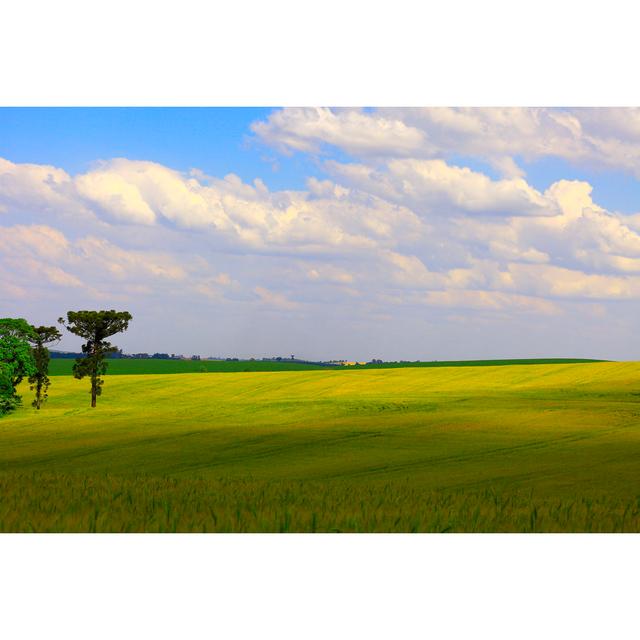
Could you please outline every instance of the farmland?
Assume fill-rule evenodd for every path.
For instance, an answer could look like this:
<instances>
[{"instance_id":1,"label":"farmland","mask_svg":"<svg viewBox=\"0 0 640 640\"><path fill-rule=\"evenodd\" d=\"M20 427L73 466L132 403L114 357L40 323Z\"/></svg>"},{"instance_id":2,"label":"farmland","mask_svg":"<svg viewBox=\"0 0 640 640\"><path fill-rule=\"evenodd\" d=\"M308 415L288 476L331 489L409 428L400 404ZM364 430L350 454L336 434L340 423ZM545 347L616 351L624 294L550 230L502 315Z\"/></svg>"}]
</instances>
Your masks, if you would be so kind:
<instances>
[{"instance_id":1,"label":"farmland","mask_svg":"<svg viewBox=\"0 0 640 640\"><path fill-rule=\"evenodd\" d=\"M342 369L183 374L109 375L96 410L89 409L87 383L62 374L54 378L46 408L38 413L28 405L29 387L23 385L24 407L0 420L0 531L640 531L640 363L570 363L545 364Z\"/></svg>"},{"instance_id":2,"label":"farmland","mask_svg":"<svg viewBox=\"0 0 640 640\"><path fill-rule=\"evenodd\" d=\"M206 373L210 372L223 373L278 371L326 370L330 367L318 365L286 361L274 361L248 360L244 361L161 359L147 358L143 359L108 359L108 374L114 375L178 374L183 373ZM55 358L50 361L49 372L51 376L71 375L75 360L70 358Z\"/></svg>"},{"instance_id":3,"label":"farmland","mask_svg":"<svg viewBox=\"0 0 640 640\"><path fill-rule=\"evenodd\" d=\"M415 367L508 366L516 364L560 364L598 362L594 360L570 359L485 360L465 361L388 362L345 367L341 366L329 366L285 360L280 361L268 360L193 360L144 358L146 359L108 359L108 374L113 375L174 374L181 373L205 373L209 372L224 373L274 371L303 371L307 370L346 371L356 369L378 369ZM71 375L75 360L71 358L56 358L51 360L48 371L52 376Z\"/></svg>"}]
</instances>

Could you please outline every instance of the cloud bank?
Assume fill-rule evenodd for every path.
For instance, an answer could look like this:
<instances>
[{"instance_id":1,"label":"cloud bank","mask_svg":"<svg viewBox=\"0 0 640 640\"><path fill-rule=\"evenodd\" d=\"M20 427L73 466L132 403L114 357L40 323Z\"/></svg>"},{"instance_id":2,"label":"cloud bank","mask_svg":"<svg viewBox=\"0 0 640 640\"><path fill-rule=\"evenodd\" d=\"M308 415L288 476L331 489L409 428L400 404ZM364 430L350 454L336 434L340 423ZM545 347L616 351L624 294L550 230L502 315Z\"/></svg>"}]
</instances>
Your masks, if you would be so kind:
<instances>
[{"instance_id":1,"label":"cloud bank","mask_svg":"<svg viewBox=\"0 0 640 640\"><path fill-rule=\"evenodd\" d=\"M609 211L593 201L589 182L559 178L542 193L528 183L520 159L558 157L579 165L589 163L637 175L640 156L640 116L638 110L476 109L283 109L251 127L256 137L279 152L313 154L319 158L321 175L308 177L306 189L271 191L259 177L248 184L235 175L209 176L196 168L184 173L155 162L118 158L98 162L89 171L71 176L61 167L0 161L0 299L7 310L40 309L59 300L68 305L136 305L150 315L166 309L167 321L205 326L204 314L214 312L233 347L259 320L274 350L292 340L299 351L311 342L309 357L330 357L329 346L337 331L349 337L337 342L342 350L352 343L359 357L408 354L411 334L421 350L419 327L432 320L453 326L462 319L477 326L515 324L598 322L611 311L610 304L632 303L640 298L640 217ZM387 329L408 327L399 354L378 339ZM497 177L464 165L462 157L477 158L495 168ZM359 336L376 341L365 354ZM254 335L245 345L256 349L260 339ZM214 340L206 344L208 350L224 348Z\"/></svg>"}]
</instances>

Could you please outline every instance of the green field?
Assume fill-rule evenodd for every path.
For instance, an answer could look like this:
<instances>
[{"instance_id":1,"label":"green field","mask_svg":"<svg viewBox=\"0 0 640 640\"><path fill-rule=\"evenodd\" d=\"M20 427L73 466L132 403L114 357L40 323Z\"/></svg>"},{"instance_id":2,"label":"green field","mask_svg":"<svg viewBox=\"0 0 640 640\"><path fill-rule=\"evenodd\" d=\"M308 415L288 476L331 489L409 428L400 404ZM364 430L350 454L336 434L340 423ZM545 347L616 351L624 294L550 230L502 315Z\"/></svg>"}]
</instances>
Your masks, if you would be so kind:
<instances>
[{"instance_id":1,"label":"green field","mask_svg":"<svg viewBox=\"0 0 640 640\"><path fill-rule=\"evenodd\" d=\"M235 373L242 372L279 371L332 370L338 367L333 367L284 361L230 361L208 360L195 361L189 360L176 360L150 359L109 359L107 374L112 375L134 375L221 372ZM50 376L71 375L75 359L54 358L50 361L49 372Z\"/></svg>"},{"instance_id":2,"label":"green field","mask_svg":"<svg viewBox=\"0 0 640 640\"><path fill-rule=\"evenodd\" d=\"M239 372L320 370L329 371L345 371L353 369L366 369L420 367L501 366L520 364L559 364L601 362L596 360L574 359L531 359L509 360L491 360L408 362L387 362L379 364L355 365L347 367L341 366L330 366L300 363L285 360L281 361L242 360L238 361L203 360L199 361L151 359L109 359L108 364L108 375L132 375L155 374L222 372L234 373ZM50 363L49 372L51 376L71 375L74 359L53 358Z\"/></svg>"},{"instance_id":3,"label":"green field","mask_svg":"<svg viewBox=\"0 0 640 640\"><path fill-rule=\"evenodd\" d=\"M26 406L0 420L0 531L640 531L640 363L600 363L343 370L310 370L216 374L108 376L96 410L89 409L88 382L62 376L54 378L47 407L39 413L30 407L28 386L22 387Z\"/></svg>"}]
</instances>

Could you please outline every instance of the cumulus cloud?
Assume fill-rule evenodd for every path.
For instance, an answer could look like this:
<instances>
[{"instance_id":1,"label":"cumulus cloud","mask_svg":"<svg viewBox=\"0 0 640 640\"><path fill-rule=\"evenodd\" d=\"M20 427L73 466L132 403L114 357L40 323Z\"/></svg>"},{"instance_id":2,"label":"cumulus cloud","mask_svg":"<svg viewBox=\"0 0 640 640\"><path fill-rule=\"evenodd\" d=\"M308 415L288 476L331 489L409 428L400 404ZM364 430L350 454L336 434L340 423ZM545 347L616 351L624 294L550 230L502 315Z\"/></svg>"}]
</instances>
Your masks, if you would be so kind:
<instances>
[{"instance_id":1,"label":"cumulus cloud","mask_svg":"<svg viewBox=\"0 0 640 640\"><path fill-rule=\"evenodd\" d=\"M587 163L625 171L640 177L640 109L592 108L567 109L553 108L458 108L436 107L432 108L382 108L373 110L283 109L275 112L267 120L255 123L253 129L260 140L283 151L321 151L324 144L335 146L358 158L391 157L431 158L463 156L479 158L490 163L506 177L522 177L522 170L517 163L517 157L529 161L547 157L555 157L579 164ZM362 144L358 137L365 131L370 132L375 144Z\"/></svg>"},{"instance_id":2,"label":"cumulus cloud","mask_svg":"<svg viewBox=\"0 0 640 640\"><path fill-rule=\"evenodd\" d=\"M56 287L79 289L90 298L119 291L124 286L142 286L152 282L156 287L162 282L172 282L184 280L187 274L185 269L176 263L174 257L151 251L126 250L100 238L88 236L71 242L61 231L42 225L16 225L0 228L0 265L6 276L14 285L41 295L44 287L47 295L56 295ZM46 290L46 285L54 285L53 289Z\"/></svg>"},{"instance_id":3,"label":"cumulus cloud","mask_svg":"<svg viewBox=\"0 0 640 640\"><path fill-rule=\"evenodd\" d=\"M80 195L89 203L116 221L141 224L153 224L160 218L186 228L212 227L226 229L230 226L220 201L220 194L197 180L154 162L132 161L123 158L103 163L98 168L76 177L75 184Z\"/></svg>"},{"instance_id":4,"label":"cumulus cloud","mask_svg":"<svg viewBox=\"0 0 640 640\"><path fill-rule=\"evenodd\" d=\"M306 189L270 191L260 179L248 184L233 174L213 178L198 171L180 172L157 163L119 159L103 162L74 177L55 167L15 164L4 160L0 166L0 203L6 219L18 222L0 229L0 272L12 285L3 287L2 295L20 297L35 279L48 283L50 296L58 290L73 290L86 297L129 298L189 296L215 303L251 304L268 309L300 313L314 304L354 306L378 313L390 304L448 309L457 307L490 313L557 314L563 301L632 300L640 296L640 222L608 211L593 201L591 185L583 181L559 180L543 193L530 186L512 167L501 180L439 158L408 157L414 134L408 135L397 157L387 157L371 162L326 162L327 179L309 177ZM469 135L485 135L482 120L464 111L442 112L429 116ZM490 117L495 126L516 126L535 138L535 123L550 114L515 113L499 112ZM371 114L350 110L322 115L319 132L350 117L356 129ZM554 114L553 126L581 135L582 125L565 114ZM387 136L405 130L385 121L376 121L378 153ZM50 224L23 224L29 208L44 213ZM92 221L86 233L68 225L69 215ZM163 230L163 249L152 240L156 230ZM494 159L509 157L497 149Z\"/></svg>"},{"instance_id":5,"label":"cumulus cloud","mask_svg":"<svg viewBox=\"0 0 640 640\"><path fill-rule=\"evenodd\" d=\"M116 220L133 222L143 224L153 224L156 220L156 215L146 202L138 187L116 173L108 171L98 171L77 177L76 186L80 195L84 196L87 200L98 207L107 214Z\"/></svg>"},{"instance_id":6,"label":"cumulus cloud","mask_svg":"<svg viewBox=\"0 0 640 640\"><path fill-rule=\"evenodd\" d=\"M253 123L252 129L262 140L285 152L292 150L318 153L324 145L331 145L355 154L394 155L411 154L424 147L427 142L421 131L404 123L401 119L377 114L369 114L357 109L332 110L325 108L290 108L272 113L266 121Z\"/></svg>"},{"instance_id":7,"label":"cumulus cloud","mask_svg":"<svg viewBox=\"0 0 640 640\"><path fill-rule=\"evenodd\" d=\"M244 183L232 173L223 179L211 178L195 172L186 175L155 163L117 159L73 178L65 177L65 200L61 202L57 193L48 187L51 171L34 172L29 165L30 186L38 195L37 208L62 214L74 209L87 211L104 223L150 226L162 225L188 230L204 231L217 248L243 248L257 251L300 252L334 252L342 250L372 250L379 246L392 246L405 236L418 233L422 223L412 211L367 193L363 193L312 180L308 191L291 191L269 192L259 179L252 185ZM17 212L15 191L0 184L0 206ZM23 171L23 165L12 165L13 172Z\"/></svg>"},{"instance_id":8,"label":"cumulus cloud","mask_svg":"<svg viewBox=\"0 0 640 640\"><path fill-rule=\"evenodd\" d=\"M327 164L328 170L342 181L370 193L374 193L390 201L407 206L416 212L449 215L457 213L486 214L516 216L552 216L558 213L557 201L542 194L533 188L522 178L492 180L485 175L465 167L452 166L441 160L402 159L390 161L380 170L360 164L343 164L332 162Z\"/></svg>"},{"instance_id":9,"label":"cumulus cloud","mask_svg":"<svg viewBox=\"0 0 640 640\"><path fill-rule=\"evenodd\" d=\"M552 302L543 298L488 290L453 290L451 291L431 291L426 294L425 302L430 305L466 309L497 311L524 311L547 315L553 315L559 313L559 307Z\"/></svg>"},{"instance_id":10,"label":"cumulus cloud","mask_svg":"<svg viewBox=\"0 0 640 640\"><path fill-rule=\"evenodd\" d=\"M45 213L66 211L77 216L83 209L75 194L71 177L62 169L47 165L29 164L16 164L6 159L0 158L0 213L15 211L26 213L38 212Z\"/></svg>"},{"instance_id":11,"label":"cumulus cloud","mask_svg":"<svg viewBox=\"0 0 640 640\"><path fill-rule=\"evenodd\" d=\"M589 274L576 269L569 269L551 265L529 265L514 263L509 265L509 273L512 278L513 288L523 291L529 291L540 296L547 297L570 299L624 299L637 298L640 294L640 277L632 277L597 274Z\"/></svg>"},{"instance_id":12,"label":"cumulus cloud","mask_svg":"<svg viewBox=\"0 0 640 640\"><path fill-rule=\"evenodd\" d=\"M63 234L56 230L49 227L39 225L29 226L18 225L10 228L2 228L0 232L0 256L4 270L9 274L14 285L21 281L25 284L47 284L64 287L79 287L83 284L77 277L62 268L60 263L65 263L68 257L69 243Z\"/></svg>"},{"instance_id":13,"label":"cumulus cloud","mask_svg":"<svg viewBox=\"0 0 640 640\"><path fill-rule=\"evenodd\" d=\"M156 162L119 158L101 161L75 176L56 166L0 161L0 302L18 313L35 298L69 304L126 304L132 308L153 303L158 322L192 327L201 322L203 331L243 344L272 326L272 335L282 335L282 345L299 334L299 344L331 343L344 333L347 346L360 340L381 346L405 340L408 356L429 334L438 318L462 317L505 332L525 327L519 335L572 325L569 340L589 322L621 326L612 309L630 308L640 300L640 215L621 215L602 205L586 180L566 180L558 170L557 180L543 192L529 184L521 162L550 157L640 175L640 110L618 109L284 109L253 125L254 136L285 153L313 154L317 175L308 177L304 188L271 190L259 179L247 183L234 174L212 177L198 170L179 171ZM378 325L375 340L366 332Z\"/></svg>"}]
</instances>

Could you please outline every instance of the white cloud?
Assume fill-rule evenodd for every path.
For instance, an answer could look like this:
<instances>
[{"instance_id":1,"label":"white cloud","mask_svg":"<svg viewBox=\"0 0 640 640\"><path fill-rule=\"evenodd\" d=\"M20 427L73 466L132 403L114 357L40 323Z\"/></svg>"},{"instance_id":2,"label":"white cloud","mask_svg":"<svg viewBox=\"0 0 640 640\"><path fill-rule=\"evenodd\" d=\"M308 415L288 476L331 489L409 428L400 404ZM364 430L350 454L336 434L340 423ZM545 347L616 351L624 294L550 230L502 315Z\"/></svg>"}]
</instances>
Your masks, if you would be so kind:
<instances>
[{"instance_id":1,"label":"white cloud","mask_svg":"<svg viewBox=\"0 0 640 640\"><path fill-rule=\"evenodd\" d=\"M273 112L266 121L253 123L252 129L262 140L284 151L291 150L318 153L323 145L327 144L342 148L353 154L394 155L416 152L427 143L421 131L405 124L401 119L372 114L367 114L357 109L332 110L325 108L290 108Z\"/></svg>"},{"instance_id":2,"label":"white cloud","mask_svg":"<svg viewBox=\"0 0 640 640\"><path fill-rule=\"evenodd\" d=\"M0 157L0 213L14 211L26 213L45 213L66 211L71 214L78 215L83 209L82 205L75 196L71 177L63 170L49 165L27 164L16 164Z\"/></svg>"},{"instance_id":3,"label":"white cloud","mask_svg":"<svg viewBox=\"0 0 640 640\"><path fill-rule=\"evenodd\" d=\"M88 295L94 297L102 292L117 292L124 286L143 286L149 283L175 282L186 279L187 272L173 257L152 251L142 251L126 250L100 238L88 236L71 242L61 231L42 225L16 225L0 228L0 266L15 285L30 291L37 291L39 296L47 284L54 286L46 291L46 295L55 295L56 287L70 287L81 289Z\"/></svg>"},{"instance_id":4,"label":"white cloud","mask_svg":"<svg viewBox=\"0 0 640 640\"><path fill-rule=\"evenodd\" d=\"M136 185L126 181L124 177L109 171L98 171L77 177L76 183L77 191L90 202L99 207L117 221L123 221L144 224L154 224L157 216L144 199L139 189Z\"/></svg>"},{"instance_id":5,"label":"white cloud","mask_svg":"<svg viewBox=\"0 0 640 640\"><path fill-rule=\"evenodd\" d=\"M79 287L83 284L76 276L62 268L68 259L69 243L63 234L56 230L46 226L38 225L31 226L17 225L18 226L0 229L0 258L3 269L14 283L25 288L46 286L47 284L64 287Z\"/></svg>"},{"instance_id":6,"label":"white cloud","mask_svg":"<svg viewBox=\"0 0 640 640\"><path fill-rule=\"evenodd\" d=\"M55 260L66 256L69 249L69 242L62 232L45 225L17 225L13 227L4 227L0 236L0 250L3 255L17 258L34 253L45 259Z\"/></svg>"},{"instance_id":7,"label":"white cloud","mask_svg":"<svg viewBox=\"0 0 640 640\"><path fill-rule=\"evenodd\" d=\"M349 335L347 345L363 340L372 325L380 329L368 343L391 352L404 339L408 352L437 334L430 323L456 315L495 328L492 318L505 321L493 334L512 331L520 342L537 330L546 340L565 314L574 314L566 342L590 323L607 340L602 324L621 326L618 309L635 309L640 298L640 215L620 215L602 206L588 181L559 179L544 192L528 183L519 161L552 157L640 175L640 110L523 109L284 109L253 127L257 137L278 149L324 156L315 166L325 174L308 178L304 189L269 190L260 179L247 183L234 174L214 178L196 170L181 172L151 161L106 160L75 176L57 167L0 160L0 301L19 310L35 299L77 304L126 300L129 306L153 304L159 323L198 322L217 339L226 322L226 338L242 344L268 327L286 343L296 334L301 345L315 344L317 335ZM353 162L334 152L337 148L353 156Z\"/></svg>"},{"instance_id":8,"label":"white cloud","mask_svg":"<svg viewBox=\"0 0 640 640\"><path fill-rule=\"evenodd\" d=\"M441 108L393 109L388 113L423 132L439 155L457 154L484 158L497 164L508 162L504 159L519 156L530 159L546 156L557 156L567 158L574 158L584 153L584 143L579 118L569 111L556 109L511 107L503 108Z\"/></svg>"},{"instance_id":9,"label":"white cloud","mask_svg":"<svg viewBox=\"0 0 640 640\"><path fill-rule=\"evenodd\" d=\"M528 161L548 157L556 157L572 162L624 170L640 177L640 109L594 108L569 109L549 108L459 108L435 107L431 108L381 108L366 112L362 110L326 110L283 109L275 112L265 121L254 124L253 130L263 142L282 150L317 151L325 144L333 145L359 158L389 157L404 158L445 158L455 156L475 157L490 163L507 177L522 177L522 171L515 160L520 157ZM359 139L363 135L370 135L371 144L365 144Z\"/></svg>"},{"instance_id":10,"label":"white cloud","mask_svg":"<svg viewBox=\"0 0 640 640\"><path fill-rule=\"evenodd\" d=\"M485 214L519 216L553 216L559 212L556 202L532 188L521 178L509 178L495 181L483 174L464 167L450 166L442 160L426 160L401 159L389 161L380 171L364 165L351 164L327 163L328 170L345 183L410 208L419 213L438 213L449 216L455 213Z\"/></svg>"},{"instance_id":11,"label":"white cloud","mask_svg":"<svg viewBox=\"0 0 640 640\"><path fill-rule=\"evenodd\" d=\"M0 183L0 205L17 215L31 196L35 210L68 217L72 211L88 213L107 224L158 225L207 232L213 246L263 251L316 252L333 252L343 250L370 250L380 245L391 246L406 234L415 234L422 224L411 211L367 194L359 194L337 187L310 183L312 187L308 192L291 191L271 192L259 181L252 185L245 184L232 174L223 179L208 178L200 174L185 175L155 163L119 159L103 163L95 169L72 178L49 167L40 168L8 163L12 175L26 175L30 180L20 182L20 191L10 179ZM52 175L57 176L55 185L64 184L64 199L50 183Z\"/></svg>"},{"instance_id":12,"label":"white cloud","mask_svg":"<svg viewBox=\"0 0 640 640\"><path fill-rule=\"evenodd\" d=\"M223 301L225 295L225 291L230 288L237 288L239 283L231 278L227 273L221 272L216 275L204 276L198 279L192 286L194 292L212 300Z\"/></svg>"},{"instance_id":13,"label":"white cloud","mask_svg":"<svg viewBox=\"0 0 640 640\"><path fill-rule=\"evenodd\" d=\"M559 307L552 302L543 298L488 290L453 290L451 291L431 291L426 294L425 302L430 305L436 306L472 309L487 311L510 311L514 310L546 315L559 314Z\"/></svg>"},{"instance_id":14,"label":"white cloud","mask_svg":"<svg viewBox=\"0 0 640 640\"><path fill-rule=\"evenodd\" d=\"M552 265L529 265L513 263L509 265L509 272L512 278L513 288L544 297L567 299L628 299L640 297L640 277L617 276L598 274L588 274L579 270L560 267Z\"/></svg>"},{"instance_id":15,"label":"white cloud","mask_svg":"<svg viewBox=\"0 0 640 640\"><path fill-rule=\"evenodd\" d=\"M174 257L167 255L163 255L153 251L143 251L125 250L104 239L92 236L77 240L74 244L72 260L76 263L82 263L100 271L105 271L117 279L127 279L141 275L163 280L176 281L186 279L186 272L184 268L176 263Z\"/></svg>"},{"instance_id":16,"label":"white cloud","mask_svg":"<svg viewBox=\"0 0 640 640\"><path fill-rule=\"evenodd\" d=\"M359 305L376 313L391 302L496 311L511 309L543 314L556 313L562 300L630 300L640 297L640 222L607 211L593 201L591 185L585 182L560 180L542 194L518 176L495 180L479 172L437 159L398 158L368 164L327 164L334 180L309 178L306 190L269 191L261 180L249 185L233 174L217 179L195 171L184 174L155 163L119 159L102 163L84 174L72 177L57 168L3 163L5 180L0 182L0 199L6 215L24 219L23 194L35 209L45 211L51 225L13 225L0 229L0 270L11 275L16 298L35 279L49 283L51 296L59 288L75 289L93 297L154 297L192 295L215 302L255 303L278 310L304 310L306 303ZM70 213L93 223L91 232L62 232L55 224L67 225ZM451 112L457 128L470 131L478 129L478 121L463 113ZM155 230L163 230L163 250L154 244ZM526 130L531 121L525 113L519 126ZM561 124L580 132L574 121Z\"/></svg>"},{"instance_id":17,"label":"white cloud","mask_svg":"<svg viewBox=\"0 0 640 640\"><path fill-rule=\"evenodd\" d=\"M90 203L117 221L140 224L154 224L158 217L186 228L206 227L228 229L229 221L223 210L219 192L202 184L196 177L189 177L154 162L132 161L123 158L104 163L97 169L76 177L75 184L80 194Z\"/></svg>"},{"instance_id":18,"label":"white cloud","mask_svg":"<svg viewBox=\"0 0 640 640\"><path fill-rule=\"evenodd\" d=\"M313 282L331 283L345 285L351 285L354 281L354 275L346 270L334 266L326 263L319 265L311 266L307 267L306 274L308 279Z\"/></svg>"},{"instance_id":19,"label":"white cloud","mask_svg":"<svg viewBox=\"0 0 640 640\"><path fill-rule=\"evenodd\" d=\"M285 295L280 292L273 291L261 286L257 286L253 289L262 303L279 309L290 310L297 309L300 305L296 302L288 299Z\"/></svg>"}]
</instances>

